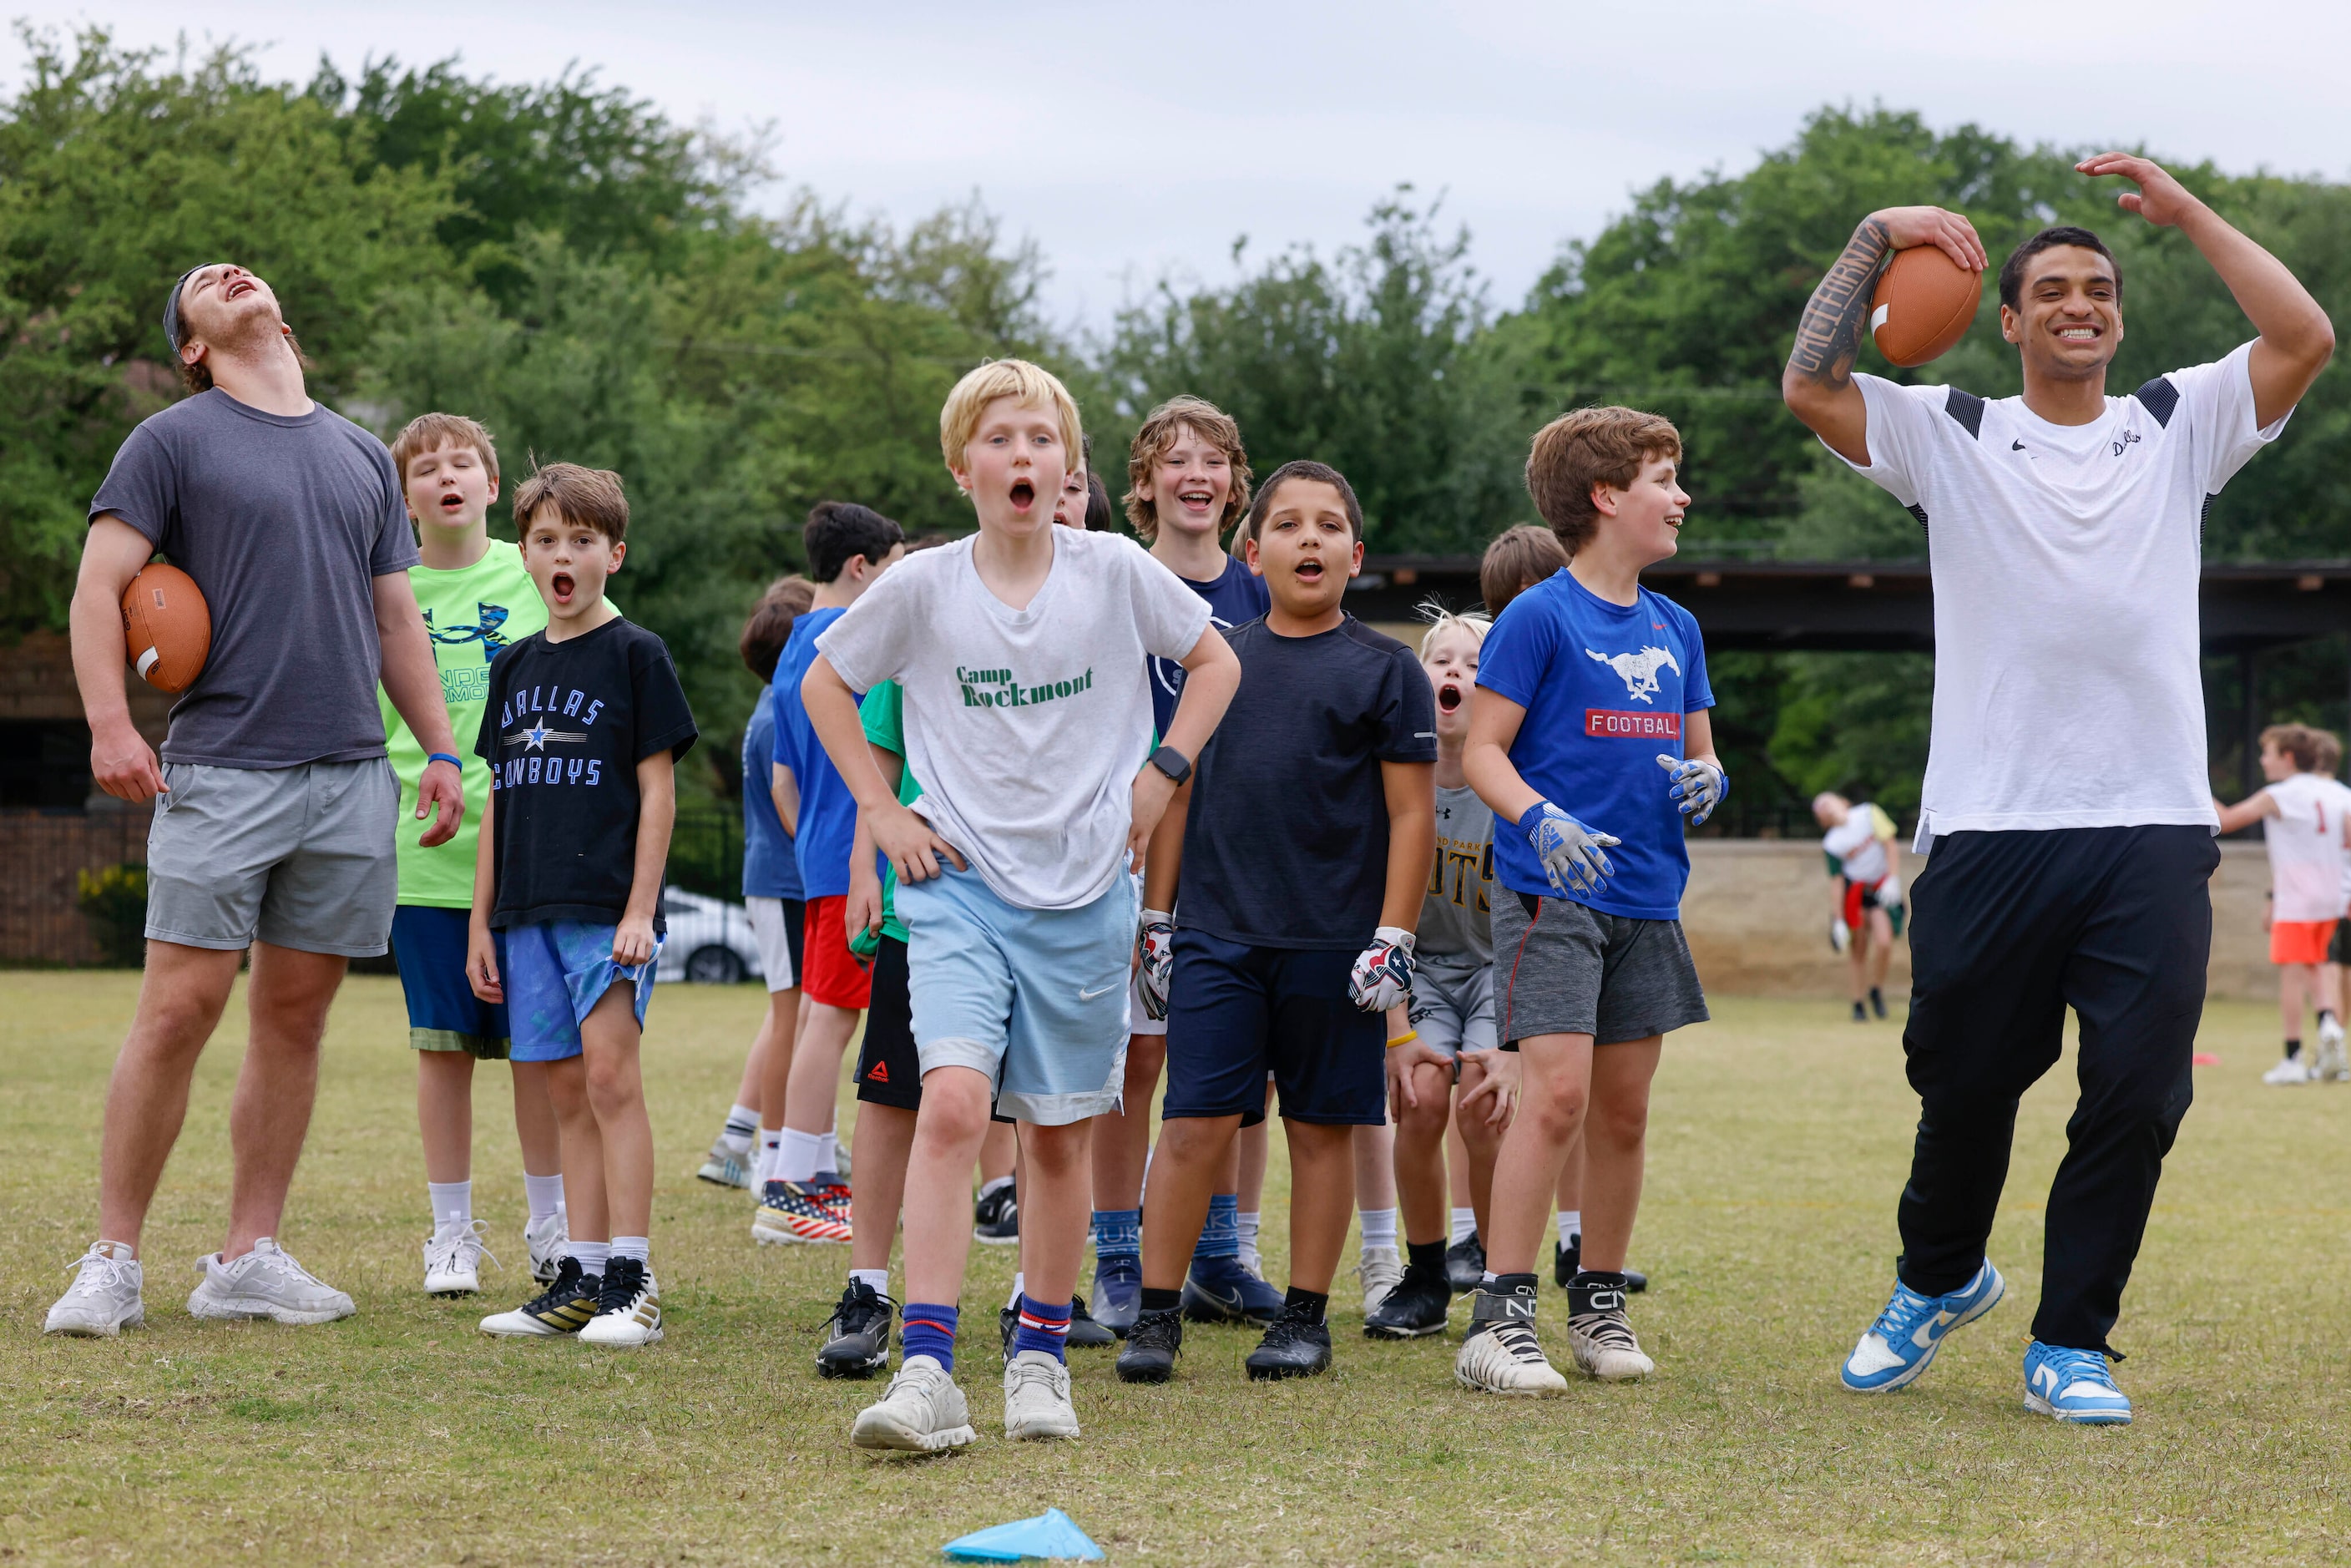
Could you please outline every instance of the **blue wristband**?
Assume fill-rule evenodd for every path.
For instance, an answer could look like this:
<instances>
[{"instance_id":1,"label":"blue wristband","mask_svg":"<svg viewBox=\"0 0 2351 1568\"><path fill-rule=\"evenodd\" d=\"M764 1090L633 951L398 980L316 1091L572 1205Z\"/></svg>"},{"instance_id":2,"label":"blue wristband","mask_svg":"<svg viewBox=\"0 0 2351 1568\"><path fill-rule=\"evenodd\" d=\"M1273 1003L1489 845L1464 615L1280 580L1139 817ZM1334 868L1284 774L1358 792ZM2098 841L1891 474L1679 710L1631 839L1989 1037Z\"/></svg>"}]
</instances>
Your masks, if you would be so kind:
<instances>
[{"instance_id":1,"label":"blue wristband","mask_svg":"<svg viewBox=\"0 0 2351 1568\"><path fill-rule=\"evenodd\" d=\"M462 771L463 762L459 757L445 753L435 752L428 754L428 764L438 761L446 762Z\"/></svg>"}]
</instances>

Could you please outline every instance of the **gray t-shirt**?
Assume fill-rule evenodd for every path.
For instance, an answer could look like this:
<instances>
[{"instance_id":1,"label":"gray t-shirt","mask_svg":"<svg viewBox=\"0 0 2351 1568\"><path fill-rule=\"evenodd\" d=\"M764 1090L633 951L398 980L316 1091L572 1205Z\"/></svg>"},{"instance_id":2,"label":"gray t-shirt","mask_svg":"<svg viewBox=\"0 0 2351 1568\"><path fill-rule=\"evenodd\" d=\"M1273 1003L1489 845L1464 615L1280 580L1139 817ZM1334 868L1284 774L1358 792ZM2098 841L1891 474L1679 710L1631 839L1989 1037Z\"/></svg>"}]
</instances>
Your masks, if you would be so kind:
<instances>
[{"instance_id":1,"label":"gray t-shirt","mask_svg":"<svg viewBox=\"0 0 2351 1568\"><path fill-rule=\"evenodd\" d=\"M162 760L262 769L383 756L385 737L376 695L381 656L372 598L373 578L405 570L420 559L391 455L376 437L319 404L299 418L266 413L213 389L148 417L125 441L90 506L90 518L110 512L136 529L195 581L208 605L213 632L205 668L172 707Z\"/></svg>"},{"instance_id":2,"label":"gray t-shirt","mask_svg":"<svg viewBox=\"0 0 2351 1568\"><path fill-rule=\"evenodd\" d=\"M1436 843L1433 864L1416 936L1416 956L1449 970L1489 965L1493 960L1490 910L1493 889L1493 814L1472 789L1466 787L1436 789Z\"/></svg>"}]
</instances>

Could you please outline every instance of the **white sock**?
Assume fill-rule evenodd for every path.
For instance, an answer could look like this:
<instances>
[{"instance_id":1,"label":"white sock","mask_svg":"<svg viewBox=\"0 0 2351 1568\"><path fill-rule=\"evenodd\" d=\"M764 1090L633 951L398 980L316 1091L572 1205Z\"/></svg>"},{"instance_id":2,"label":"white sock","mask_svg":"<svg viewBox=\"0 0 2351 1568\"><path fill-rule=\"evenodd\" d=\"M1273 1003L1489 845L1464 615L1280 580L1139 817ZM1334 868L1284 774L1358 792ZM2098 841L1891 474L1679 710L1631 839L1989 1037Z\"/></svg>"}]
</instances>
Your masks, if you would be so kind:
<instances>
[{"instance_id":1,"label":"white sock","mask_svg":"<svg viewBox=\"0 0 2351 1568\"><path fill-rule=\"evenodd\" d=\"M757 1108L737 1103L731 1108L720 1137L721 1145L738 1155L751 1148L752 1134L758 1125L758 1112Z\"/></svg>"},{"instance_id":2,"label":"white sock","mask_svg":"<svg viewBox=\"0 0 2351 1568\"><path fill-rule=\"evenodd\" d=\"M1259 1211L1242 1211L1237 1215L1241 1255L1254 1266L1259 1256L1258 1242L1261 1215Z\"/></svg>"},{"instance_id":3,"label":"white sock","mask_svg":"<svg viewBox=\"0 0 2351 1568\"><path fill-rule=\"evenodd\" d=\"M1490 1284L1497 1281L1499 1277L1494 1270L1487 1270L1481 1275L1481 1284Z\"/></svg>"},{"instance_id":4,"label":"white sock","mask_svg":"<svg viewBox=\"0 0 2351 1568\"><path fill-rule=\"evenodd\" d=\"M602 1241L586 1241L572 1239L566 1244L566 1256L580 1265L583 1274L591 1277L601 1277L611 1252L611 1243Z\"/></svg>"},{"instance_id":5,"label":"white sock","mask_svg":"<svg viewBox=\"0 0 2351 1568\"><path fill-rule=\"evenodd\" d=\"M1366 1210L1361 1212L1361 1246L1366 1251L1377 1248L1396 1248L1399 1211L1395 1207L1377 1211Z\"/></svg>"},{"instance_id":6,"label":"white sock","mask_svg":"<svg viewBox=\"0 0 2351 1568\"><path fill-rule=\"evenodd\" d=\"M1450 1212L1451 1239L1449 1244L1458 1245L1469 1239L1477 1231L1475 1207L1453 1207Z\"/></svg>"},{"instance_id":7,"label":"white sock","mask_svg":"<svg viewBox=\"0 0 2351 1568\"><path fill-rule=\"evenodd\" d=\"M1009 1296L1006 1304L1018 1311L1025 1286L1025 1274L1016 1270L1012 1282Z\"/></svg>"},{"instance_id":8,"label":"white sock","mask_svg":"<svg viewBox=\"0 0 2351 1568\"><path fill-rule=\"evenodd\" d=\"M819 1171L824 1135L803 1133L786 1127L780 1134L775 1175L775 1179L806 1183L810 1181Z\"/></svg>"},{"instance_id":9,"label":"white sock","mask_svg":"<svg viewBox=\"0 0 2351 1568\"><path fill-rule=\"evenodd\" d=\"M755 1186L775 1177L777 1153L781 1135L780 1129L763 1128L759 1131L757 1162L754 1176Z\"/></svg>"},{"instance_id":10,"label":"white sock","mask_svg":"<svg viewBox=\"0 0 2351 1568\"><path fill-rule=\"evenodd\" d=\"M820 1146L817 1169L819 1173L837 1174L839 1170L839 1140L836 1132L829 1131L820 1136Z\"/></svg>"},{"instance_id":11,"label":"white sock","mask_svg":"<svg viewBox=\"0 0 2351 1568\"><path fill-rule=\"evenodd\" d=\"M641 1262L649 1262L650 1251L649 1239L644 1237L616 1237L610 1243L610 1256L614 1260L633 1260Z\"/></svg>"},{"instance_id":12,"label":"white sock","mask_svg":"<svg viewBox=\"0 0 2351 1568\"><path fill-rule=\"evenodd\" d=\"M560 1173L548 1176L537 1176L525 1172L524 1181L530 1222L538 1223L559 1212L563 1207L563 1179Z\"/></svg>"},{"instance_id":13,"label":"white sock","mask_svg":"<svg viewBox=\"0 0 2351 1568\"><path fill-rule=\"evenodd\" d=\"M888 1270L884 1268L876 1270L850 1270L849 1278L852 1283L862 1281L879 1294L887 1295L889 1283Z\"/></svg>"},{"instance_id":14,"label":"white sock","mask_svg":"<svg viewBox=\"0 0 2351 1568\"><path fill-rule=\"evenodd\" d=\"M1580 1210L1569 1209L1560 1209L1557 1217L1559 1238L1563 1244L1580 1239L1581 1230L1581 1218Z\"/></svg>"},{"instance_id":15,"label":"white sock","mask_svg":"<svg viewBox=\"0 0 2351 1568\"><path fill-rule=\"evenodd\" d=\"M471 1179L456 1183L427 1183L435 1229L454 1228L470 1223L473 1218L471 1203Z\"/></svg>"},{"instance_id":16,"label":"white sock","mask_svg":"<svg viewBox=\"0 0 2351 1568\"><path fill-rule=\"evenodd\" d=\"M983 1200L998 1191L1012 1184L1015 1178L1008 1175L1004 1176L983 1182L978 1191L978 1197Z\"/></svg>"}]
</instances>

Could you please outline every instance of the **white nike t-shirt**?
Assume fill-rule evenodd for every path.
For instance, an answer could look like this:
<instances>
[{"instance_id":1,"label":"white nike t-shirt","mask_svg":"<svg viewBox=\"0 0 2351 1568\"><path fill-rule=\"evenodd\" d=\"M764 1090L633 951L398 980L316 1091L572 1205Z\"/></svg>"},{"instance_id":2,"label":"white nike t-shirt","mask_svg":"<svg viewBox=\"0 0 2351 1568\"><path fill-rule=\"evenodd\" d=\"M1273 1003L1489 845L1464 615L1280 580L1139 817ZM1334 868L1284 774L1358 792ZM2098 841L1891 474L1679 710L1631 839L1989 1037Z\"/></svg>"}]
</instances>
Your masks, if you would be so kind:
<instances>
[{"instance_id":1,"label":"white nike t-shirt","mask_svg":"<svg viewBox=\"0 0 2351 1568\"><path fill-rule=\"evenodd\" d=\"M914 809L978 872L996 895L1020 908L1067 909L1091 904L1124 872L1134 779L1152 748L1153 716L1145 657L1186 658L1209 626L1209 605L1171 570L1126 537L1053 528L1054 558L1048 577L1026 608L1016 611L986 588L971 558L977 536L909 556L884 574L818 638L817 647L846 684L862 692L888 678L901 682L907 766L925 788Z\"/></svg>"},{"instance_id":2,"label":"white nike t-shirt","mask_svg":"<svg viewBox=\"0 0 2351 1568\"><path fill-rule=\"evenodd\" d=\"M2204 505L2286 422L2255 428L2247 344L2218 361L2175 371L2106 402L2104 415L2085 426L2051 425L2015 398L1986 401L1949 386L1905 386L1863 373L1855 378L1866 401L1869 465L1854 465L1918 515L1927 531L1934 591L1937 651L1930 749L1916 844L1924 852L1938 833L2159 824L2218 825L2210 802L2199 657L2198 587Z\"/></svg>"},{"instance_id":3,"label":"white nike t-shirt","mask_svg":"<svg viewBox=\"0 0 2351 1568\"><path fill-rule=\"evenodd\" d=\"M2273 878L2272 918L2279 921L2305 922L2334 920L2341 914L2344 874L2344 829L2339 799L2344 788L2314 773L2297 773L2265 788L2277 813L2263 819L2263 834Z\"/></svg>"}]
</instances>

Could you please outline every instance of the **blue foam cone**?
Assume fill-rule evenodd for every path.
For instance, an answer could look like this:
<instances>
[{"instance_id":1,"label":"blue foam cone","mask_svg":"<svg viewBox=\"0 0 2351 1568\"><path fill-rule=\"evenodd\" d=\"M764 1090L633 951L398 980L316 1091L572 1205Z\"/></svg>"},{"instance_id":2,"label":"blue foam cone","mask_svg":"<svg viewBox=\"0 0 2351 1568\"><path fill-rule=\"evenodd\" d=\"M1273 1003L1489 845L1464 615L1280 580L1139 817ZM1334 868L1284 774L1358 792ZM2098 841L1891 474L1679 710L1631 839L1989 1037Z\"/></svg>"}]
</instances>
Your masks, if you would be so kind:
<instances>
[{"instance_id":1,"label":"blue foam cone","mask_svg":"<svg viewBox=\"0 0 2351 1568\"><path fill-rule=\"evenodd\" d=\"M946 1543L942 1549L947 1558L967 1561L1010 1563L1027 1559L1069 1559L1096 1561L1103 1559L1104 1553L1061 1510L1050 1508L1044 1514L981 1530Z\"/></svg>"}]
</instances>

